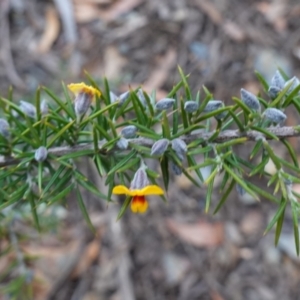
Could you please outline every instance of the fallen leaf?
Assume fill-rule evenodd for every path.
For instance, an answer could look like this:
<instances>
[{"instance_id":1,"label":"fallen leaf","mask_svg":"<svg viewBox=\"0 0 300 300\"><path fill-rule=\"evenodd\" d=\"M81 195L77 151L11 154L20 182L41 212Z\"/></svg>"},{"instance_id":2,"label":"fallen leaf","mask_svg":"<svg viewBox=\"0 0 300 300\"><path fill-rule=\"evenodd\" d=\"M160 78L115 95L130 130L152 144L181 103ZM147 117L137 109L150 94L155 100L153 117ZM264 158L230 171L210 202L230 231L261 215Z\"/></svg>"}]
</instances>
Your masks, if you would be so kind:
<instances>
[{"instance_id":1,"label":"fallen leaf","mask_svg":"<svg viewBox=\"0 0 300 300\"><path fill-rule=\"evenodd\" d=\"M139 5L144 1L142 0L123 0L121 1L117 1L110 5L108 9L103 10L99 10L99 17L103 20L107 21L111 21L115 20L122 15L133 10L133 9Z\"/></svg>"},{"instance_id":2,"label":"fallen leaf","mask_svg":"<svg viewBox=\"0 0 300 300\"><path fill-rule=\"evenodd\" d=\"M48 6L46 11L46 15L45 17L46 21L45 30L38 44L37 48L37 52L40 53L45 53L49 51L57 38L59 34L60 30L60 24L57 12L53 6Z\"/></svg>"},{"instance_id":3,"label":"fallen leaf","mask_svg":"<svg viewBox=\"0 0 300 300\"><path fill-rule=\"evenodd\" d=\"M207 14L213 23L217 24L221 24L223 19L221 14L219 11L211 1L203 0L194 0L195 4L206 14Z\"/></svg>"},{"instance_id":4,"label":"fallen leaf","mask_svg":"<svg viewBox=\"0 0 300 300\"><path fill-rule=\"evenodd\" d=\"M176 62L177 58L177 53L175 49L173 48L169 48L165 55L159 58L156 67L152 73L150 74L149 78L144 84L144 88L147 89L151 90L159 88L164 85L164 84L170 73L170 71L174 66Z\"/></svg>"},{"instance_id":5,"label":"fallen leaf","mask_svg":"<svg viewBox=\"0 0 300 300\"><path fill-rule=\"evenodd\" d=\"M263 232L263 218L262 214L259 211L253 210L249 212L243 217L243 218L240 224L240 228L242 232L246 235L252 235L256 234L260 231Z\"/></svg>"},{"instance_id":6,"label":"fallen leaf","mask_svg":"<svg viewBox=\"0 0 300 300\"><path fill-rule=\"evenodd\" d=\"M112 46L110 46L105 49L104 56L104 60L103 58L104 64L103 69L104 73L103 75L108 79L115 79L119 77L122 72L122 68L126 65L127 60L122 56L120 54L116 47Z\"/></svg>"},{"instance_id":7,"label":"fallen leaf","mask_svg":"<svg viewBox=\"0 0 300 300\"><path fill-rule=\"evenodd\" d=\"M285 15L287 11L287 7L286 3L283 2L285 1L274 1L274 3L263 2L259 3L256 4L256 9L264 15L267 20L271 23L278 32L283 32L287 27L287 20L285 17Z\"/></svg>"},{"instance_id":8,"label":"fallen leaf","mask_svg":"<svg viewBox=\"0 0 300 300\"><path fill-rule=\"evenodd\" d=\"M72 274L72 278L76 278L85 273L95 260L98 258L100 250L100 241L99 239L95 239L87 246L78 264Z\"/></svg>"},{"instance_id":9,"label":"fallen leaf","mask_svg":"<svg viewBox=\"0 0 300 300\"><path fill-rule=\"evenodd\" d=\"M154 90L156 91L156 96L157 100L163 98L167 96L167 91L160 89L164 84L170 74L171 69L173 68L176 63L177 58L177 54L174 48L169 48L166 54L158 58L155 69L151 73L148 79L144 84L138 83L134 83L130 84L131 88L134 89L139 88L137 87L142 86L142 89L149 94ZM129 89L124 85L121 89L125 91Z\"/></svg>"},{"instance_id":10,"label":"fallen leaf","mask_svg":"<svg viewBox=\"0 0 300 300\"><path fill-rule=\"evenodd\" d=\"M96 4L92 3L87 3L83 2L81 3L74 3L74 14L75 18L78 23L86 23L99 19L99 10Z\"/></svg>"},{"instance_id":11,"label":"fallen leaf","mask_svg":"<svg viewBox=\"0 0 300 300\"><path fill-rule=\"evenodd\" d=\"M246 37L245 32L240 28L238 24L232 21L228 20L227 19L224 23L223 28L224 32L231 38L235 41L240 42L244 41Z\"/></svg>"},{"instance_id":12,"label":"fallen leaf","mask_svg":"<svg viewBox=\"0 0 300 300\"><path fill-rule=\"evenodd\" d=\"M211 300L224 300L224 298L216 291L214 290L210 292Z\"/></svg>"},{"instance_id":13,"label":"fallen leaf","mask_svg":"<svg viewBox=\"0 0 300 300\"><path fill-rule=\"evenodd\" d=\"M190 224L178 222L173 219L167 219L166 224L169 230L183 241L194 246L202 248L208 248L215 247L223 243L224 235L224 226L222 222L215 223L211 223L204 221L200 221L196 223Z\"/></svg>"}]
</instances>

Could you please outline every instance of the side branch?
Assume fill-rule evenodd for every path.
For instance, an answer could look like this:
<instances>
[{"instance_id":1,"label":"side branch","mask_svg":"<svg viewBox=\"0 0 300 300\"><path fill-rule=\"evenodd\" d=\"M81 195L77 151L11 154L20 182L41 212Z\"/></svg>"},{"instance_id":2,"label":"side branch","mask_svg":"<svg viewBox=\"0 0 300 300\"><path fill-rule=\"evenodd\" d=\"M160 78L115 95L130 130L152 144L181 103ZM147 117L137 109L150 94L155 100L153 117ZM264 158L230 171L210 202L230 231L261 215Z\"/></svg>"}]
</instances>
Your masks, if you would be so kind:
<instances>
[{"instance_id":1,"label":"side branch","mask_svg":"<svg viewBox=\"0 0 300 300\"><path fill-rule=\"evenodd\" d=\"M245 132L241 132L238 130L227 130L220 132L218 136L211 143L222 143L231 140L239 138L246 137L248 141L254 141L259 138L263 137L268 140L272 140L271 136L267 136L260 132L252 130ZM55 156L60 157L67 154L74 153L84 150L90 150L94 149L94 143L87 143L78 145L72 147L68 146L57 147L48 149L48 154ZM291 127L273 127L265 128L269 133L276 136L280 139L291 137L296 137L300 136L300 126ZM181 137L187 144L195 140L202 139L204 143L216 132L202 132L200 133L183 136ZM151 148L155 141L145 138L135 138L133 139L128 139L129 143L143 146ZM0 167L18 164L21 160L17 158L13 157L8 157L0 156ZM106 142L101 140L98 144L98 153L107 154L107 150L103 147Z\"/></svg>"}]
</instances>

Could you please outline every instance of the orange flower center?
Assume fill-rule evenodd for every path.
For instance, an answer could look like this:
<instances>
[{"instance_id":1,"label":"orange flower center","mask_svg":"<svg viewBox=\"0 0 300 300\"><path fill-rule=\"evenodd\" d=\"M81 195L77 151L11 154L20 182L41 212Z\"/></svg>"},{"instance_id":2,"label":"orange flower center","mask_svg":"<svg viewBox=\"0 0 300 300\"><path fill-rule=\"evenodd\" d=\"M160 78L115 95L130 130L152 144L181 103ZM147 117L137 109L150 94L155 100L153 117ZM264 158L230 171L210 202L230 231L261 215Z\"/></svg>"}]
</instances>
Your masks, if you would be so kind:
<instances>
[{"instance_id":1,"label":"orange flower center","mask_svg":"<svg viewBox=\"0 0 300 300\"><path fill-rule=\"evenodd\" d=\"M147 211L148 207L148 203L145 197L146 196L133 196L131 203L131 208L132 212L137 213L145 213Z\"/></svg>"}]
</instances>

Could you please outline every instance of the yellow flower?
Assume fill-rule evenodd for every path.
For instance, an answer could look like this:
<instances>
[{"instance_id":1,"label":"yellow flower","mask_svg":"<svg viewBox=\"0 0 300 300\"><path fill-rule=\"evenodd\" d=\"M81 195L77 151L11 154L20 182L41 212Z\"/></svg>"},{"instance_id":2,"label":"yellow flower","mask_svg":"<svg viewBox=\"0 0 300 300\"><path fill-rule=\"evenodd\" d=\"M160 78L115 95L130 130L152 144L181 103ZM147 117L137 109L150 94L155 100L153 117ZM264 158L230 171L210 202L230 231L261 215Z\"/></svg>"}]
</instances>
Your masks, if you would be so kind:
<instances>
[{"instance_id":1,"label":"yellow flower","mask_svg":"<svg viewBox=\"0 0 300 300\"><path fill-rule=\"evenodd\" d=\"M96 95L99 97L102 93L100 91L91 86L89 86L82 82L83 83L78 83L74 84L74 83L68 85L69 90L73 92L75 94L74 105L75 112L78 119L78 121L81 117L81 116L85 114L89 108Z\"/></svg>"},{"instance_id":2,"label":"yellow flower","mask_svg":"<svg viewBox=\"0 0 300 300\"><path fill-rule=\"evenodd\" d=\"M131 207L132 212L137 213L144 213L147 211L148 207L148 202L145 197L145 196L150 195L163 195L164 193L162 189L159 186L155 185L149 185L141 189L134 189L132 190L123 185L119 185L114 187L112 193L115 194L124 194L130 196L132 196Z\"/></svg>"},{"instance_id":3,"label":"yellow flower","mask_svg":"<svg viewBox=\"0 0 300 300\"><path fill-rule=\"evenodd\" d=\"M81 93L87 94L93 97L95 96L95 95L99 97L101 96L101 92L95 88L91 86L86 85L86 84L82 82L80 83L72 83L68 85L69 90L75 94L75 96L76 96Z\"/></svg>"},{"instance_id":4,"label":"yellow flower","mask_svg":"<svg viewBox=\"0 0 300 300\"><path fill-rule=\"evenodd\" d=\"M148 208L148 203L145 196L152 195L163 195L164 193L160 187L156 185L150 185L144 168L139 168L135 174L131 184L130 188L125 187L127 186L121 185L115 186L112 191L113 194L124 194L132 197L131 204L131 208L132 212L137 213L145 213Z\"/></svg>"}]
</instances>

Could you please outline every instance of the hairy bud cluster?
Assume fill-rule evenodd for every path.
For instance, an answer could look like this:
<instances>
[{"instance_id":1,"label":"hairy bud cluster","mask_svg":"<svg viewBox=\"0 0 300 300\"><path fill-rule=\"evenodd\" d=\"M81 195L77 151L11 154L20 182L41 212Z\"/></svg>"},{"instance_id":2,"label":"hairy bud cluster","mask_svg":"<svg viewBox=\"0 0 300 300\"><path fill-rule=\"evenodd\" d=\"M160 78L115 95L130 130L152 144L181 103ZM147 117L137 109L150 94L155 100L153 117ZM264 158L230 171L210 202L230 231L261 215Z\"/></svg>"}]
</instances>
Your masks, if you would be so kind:
<instances>
[{"instance_id":1,"label":"hairy bud cluster","mask_svg":"<svg viewBox=\"0 0 300 300\"><path fill-rule=\"evenodd\" d=\"M182 161L183 161L187 151L187 146L185 142L181 139L179 138L175 138L177 139L172 140L171 145L172 143L172 148L175 152L178 158Z\"/></svg>"},{"instance_id":2,"label":"hairy bud cluster","mask_svg":"<svg viewBox=\"0 0 300 300\"><path fill-rule=\"evenodd\" d=\"M112 92L110 90L110 97L111 103L113 103L118 102L120 107L130 96L130 92L128 91L123 93L118 96Z\"/></svg>"},{"instance_id":3,"label":"hairy bud cluster","mask_svg":"<svg viewBox=\"0 0 300 300\"><path fill-rule=\"evenodd\" d=\"M0 134L7 139L8 137L9 139L10 135L9 129L10 127L8 122L4 119L0 118Z\"/></svg>"},{"instance_id":4,"label":"hairy bud cluster","mask_svg":"<svg viewBox=\"0 0 300 300\"><path fill-rule=\"evenodd\" d=\"M76 97L74 101L74 107L76 115L79 117L85 114L89 108L91 104L93 97L93 95L85 92L80 92Z\"/></svg>"},{"instance_id":5,"label":"hairy bud cluster","mask_svg":"<svg viewBox=\"0 0 300 300\"><path fill-rule=\"evenodd\" d=\"M171 168L173 172L176 176L180 176L182 174L182 170L175 162L171 161Z\"/></svg>"},{"instance_id":6,"label":"hairy bud cluster","mask_svg":"<svg viewBox=\"0 0 300 300\"><path fill-rule=\"evenodd\" d=\"M126 138L121 137L117 142L116 144L119 149L122 150L126 150L128 147L129 142L128 141Z\"/></svg>"},{"instance_id":7,"label":"hairy bud cluster","mask_svg":"<svg viewBox=\"0 0 300 300\"><path fill-rule=\"evenodd\" d=\"M272 122L277 124L281 123L285 121L287 117L283 112L278 109L274 108L267 108L264 112L262 116Z\"/></svg>"},{"instance_id":8,"label":"hairy bud cluster","mask_svg":"<svg viewBox=\"0 0 300 300\"><path fill-rule=\"evenodd\" d=\"M42 146L38 148L35 152L35 159L37 162L41 162L46 160L47 159L48 151L46 147Z\"/></svg>"},{"instance_id":9,"label":"hairy bud cluster","mask_svg":"<svg viewBox=\"0 0 300 300\"><path fill-rule=\"evenodd\" d=\"M222 107L224 106L224 105L223 101L219 100L210 100L207 104L205 108L204 107L204 112L211 112L217 110Z\"/></svg>"},{"instance_id":10,"label":"hairy bud cluster","mask_svg":"<svg viewBox=\"0 0 300 300\"><path fill-rule=\"evenodd\" d=\"M251 109L255 111L260 111L261 106L260 105L259 101L255 95L248 91L242 88L241 91L241 98L244 103Z\"/></svg>"},{"instance_id":11,"label":"hairy bud cluster","mask_svg":"<svg viewBox=\"0 0 300 300\"><path fill-rule=\"evenodd\" d=\"M287 95L291 94L294 89L298 86L299 86L300 82L298 78L295 76L289 80L285 83L285 87L289 85L290 83L291 85L287 92L286 91L286 95Z\"/></svg>"},{"instance_id":12,"label":"hairy bud cluster","mask_svg":"<svg viewBox=\"0 0 300 300\"><path fill-rule=\"evenodd\" d=\"M139 89L137 92L137 96L142 105L145 107L147 106L147 102L142 89Z\"/></svg>"},{"instance_id":13,"label":"hairy bud cluster","mask_svg":"<svg viewBox=\"0 0 300 300\"><path fill-rule=\"evenodd\" d=\"M159 140L154 143L151 149L151 156L160 156L164 154L167 149L169 144L169 140L164 138Z\"/></svg>"},{"instance_id":14,"label":"hairy bud cluster","mask_svg":"<svg viewBox=\"0 0 300 300\"><path fill-rule=\"evenodd\" d=\"M21 111L27 116L31 118L36 118L36 107L32 104L28 102L21 100L20 103L19 108L20 106Z\"/></svg>"},{"instance_id":15,"label":"hairy bud cluster","mask_svg":"<svg viewBox=\"0 0 300 300\"><path fill-rule=\"evenodd\" d=\"M137 131L137 127L133 125L129 125L125 127L121 130L121 135L125 138L129 139L130 138L134 138L136 135Z\"/></svg>"},{"instance_id":16,"label":"hairy bud cluster","mask_svg":"<svg viewBox=\"0 0 300 300\"><path fill-rule=\"evenodd\" d=\"M159 100L156 104L155 106L156 110L160 111L167 110L173 107L174 103L175 103L175 99L169 98L164 98L160 100Z\"/></svg>"},{"instance_id":17,"label":"hairy bud cluster","mask_svg":"<svg viewBox=\"0 0 300 300\"><path fill-rule=\"evenodd\" d=\"M190 100L188 102L187 100L184 104L184 110L189 113L192 113L197 111L199 107L199 105L196 101Z\"/></svg>"},{"instance_id":18,"label":"hairy bud cluster","mask_svg":"<svg viewBox=\"0 0 300 300\"><path fill-rule=\"evenodd\" d=\"M134 190L137 189L141 189L150 184L149 183L149 182L147 174L144 168L140 167L136 172L130 186L130 189Z\"/></svg>"}]
</instances>

